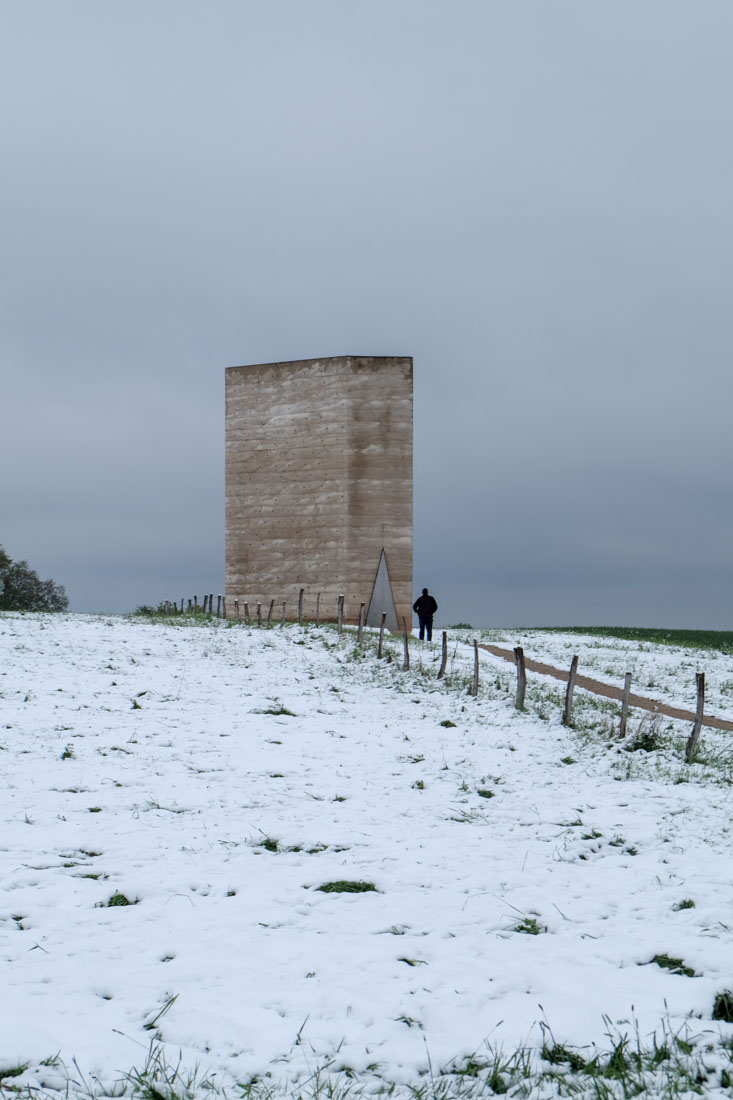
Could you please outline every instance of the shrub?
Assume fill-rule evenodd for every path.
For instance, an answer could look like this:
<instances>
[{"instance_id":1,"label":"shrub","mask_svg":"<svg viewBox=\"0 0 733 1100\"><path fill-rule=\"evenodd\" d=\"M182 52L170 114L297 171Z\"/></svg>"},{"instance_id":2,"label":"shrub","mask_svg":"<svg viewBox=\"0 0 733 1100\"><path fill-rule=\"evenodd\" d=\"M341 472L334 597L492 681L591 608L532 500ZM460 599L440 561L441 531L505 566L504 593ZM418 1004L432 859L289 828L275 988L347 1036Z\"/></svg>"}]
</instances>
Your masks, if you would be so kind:
<instances>
[{"instance_id":1,"label":"shrub","mask_svg":"<svg viewBox=\"0 0 733 1100\"><path fill-rule=\"evenodd\" d=\"M37 612L42 611L58 612L68 610L68 600L64 587L51 580L42 581L36 572L30 569L26 561L14 562L0 546L0 610Z\"/></svg>"}]
</instances>

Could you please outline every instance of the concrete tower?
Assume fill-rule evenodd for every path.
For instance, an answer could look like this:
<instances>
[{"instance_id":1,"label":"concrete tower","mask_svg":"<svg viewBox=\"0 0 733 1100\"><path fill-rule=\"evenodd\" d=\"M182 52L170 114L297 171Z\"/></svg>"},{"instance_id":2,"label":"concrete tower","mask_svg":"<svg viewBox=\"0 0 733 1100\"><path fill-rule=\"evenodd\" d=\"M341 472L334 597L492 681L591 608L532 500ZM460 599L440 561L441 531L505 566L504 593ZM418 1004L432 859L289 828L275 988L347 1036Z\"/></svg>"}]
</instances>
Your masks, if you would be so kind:
<instances>
[{"instance_id":1,"label":"concrete tower","mask_svg":"<svg viewBox=\"0 0 733 1100\"><path fill-rule=\"evenodd\" d=\"M273 598L278 617L286 600L290 619L296 614L299 590L305 589L305 614L312 619L317 593L321 592L321 617L335 619L339 593L345 596L345 620L357 622L361 601L370 609L370 621L378 622L384 609L391 629L412 623L412 358L347 356L228 368L226 372L226 590L230 615L234 598L267 608Z\"/></svg>"}]
</instances>

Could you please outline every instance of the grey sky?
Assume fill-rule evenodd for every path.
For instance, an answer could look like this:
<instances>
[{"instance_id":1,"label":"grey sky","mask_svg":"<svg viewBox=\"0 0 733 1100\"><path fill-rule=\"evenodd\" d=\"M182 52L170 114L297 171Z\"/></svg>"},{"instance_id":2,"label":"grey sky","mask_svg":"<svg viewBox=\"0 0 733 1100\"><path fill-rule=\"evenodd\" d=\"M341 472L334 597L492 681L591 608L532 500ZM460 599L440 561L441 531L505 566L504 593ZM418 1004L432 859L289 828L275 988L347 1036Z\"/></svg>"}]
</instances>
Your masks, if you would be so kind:
<instances>
[{"instance_id":1,"label":"grey sky","mask_svg":"<svg viewBox=\"0 0 733 1100\"><path fill-rule=\"evenodd\" d=\"M223 378L226 365L340 354L412 354L415 359L415 586L436 590L443 620L487 624L610 623L731 627L731 382L733 255L733 7L729 1L435 0L123 0L0 0L0 137L2 144L0 544L66 586L76 610L129 609L139 603L220 590L223 582Z\"/></svg>"}]
</instances>

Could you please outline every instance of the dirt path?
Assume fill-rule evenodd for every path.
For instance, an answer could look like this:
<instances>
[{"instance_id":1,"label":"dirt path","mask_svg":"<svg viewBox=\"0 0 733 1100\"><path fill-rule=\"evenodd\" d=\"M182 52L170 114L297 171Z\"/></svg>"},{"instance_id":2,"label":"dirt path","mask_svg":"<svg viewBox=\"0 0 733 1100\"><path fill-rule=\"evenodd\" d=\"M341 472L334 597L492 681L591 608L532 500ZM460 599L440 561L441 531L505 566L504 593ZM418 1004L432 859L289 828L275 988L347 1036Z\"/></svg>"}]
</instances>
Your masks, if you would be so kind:
<instances>
[{"instance_id":1,"label":"dirt path","mask_svg":"<svg viewBox=\"0 0 733 1100\"><path fill-rule=\"evenodd\" d=\"M671 706L665 703L631 693L630 698L630 706L657 712L669 717L694 722L695 718L694 712ZM623 689L586 676L578 675L576 679L576 686L601 696L621 701L623 695ZM540 662L535 661L525 656L525 665L527 670L551 676L566 683L570 674L567 670L561 670ZM704 726L733 732L733 721L705 715L703 721ZM513 651L486 644L479 643L479 647L513 664L516 663Z\"/></svg>"}]
</instances>

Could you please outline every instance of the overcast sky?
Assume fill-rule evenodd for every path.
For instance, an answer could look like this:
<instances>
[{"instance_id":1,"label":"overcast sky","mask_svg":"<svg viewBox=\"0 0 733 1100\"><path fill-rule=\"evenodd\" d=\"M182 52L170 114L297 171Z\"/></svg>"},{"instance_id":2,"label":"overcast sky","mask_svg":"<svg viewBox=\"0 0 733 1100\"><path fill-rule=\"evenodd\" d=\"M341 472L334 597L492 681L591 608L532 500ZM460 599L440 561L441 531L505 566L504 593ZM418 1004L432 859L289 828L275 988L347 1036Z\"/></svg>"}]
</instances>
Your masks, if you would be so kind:
<instances>
[{"instance_id":1,"label":"overcast sky","mask_svg":"<svg viewBox=\"0 0 733 1100\"><path fill-rule=\"evenodd\" d=\"M224 370L227 365L344 354L408 354L415 358L415 585L436 591L442 623L675 625L731 628L733 259L733 8L730 0L195 0L0 0L1 241L0 541L11 556L64 583L76 610L129 610L139 603L222 590L224 529Z\"/></svg>"}]
</instances>

